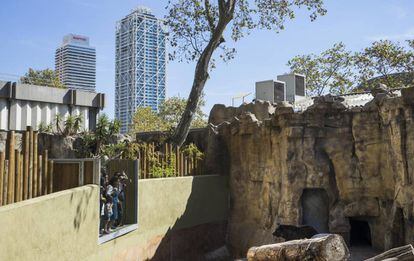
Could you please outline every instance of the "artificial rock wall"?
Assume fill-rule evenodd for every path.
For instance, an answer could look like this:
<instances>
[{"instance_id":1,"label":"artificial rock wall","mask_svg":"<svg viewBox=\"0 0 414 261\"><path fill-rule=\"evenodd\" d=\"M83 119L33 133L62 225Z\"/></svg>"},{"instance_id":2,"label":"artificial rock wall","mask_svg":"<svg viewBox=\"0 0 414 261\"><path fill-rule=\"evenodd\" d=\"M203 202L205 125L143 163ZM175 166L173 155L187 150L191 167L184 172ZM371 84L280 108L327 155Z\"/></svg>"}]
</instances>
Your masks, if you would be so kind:
<instances>
[{"instance_id":1,"label":"artificial rock wall","mask_svg":"<svg viewBox=\"0 0 414 261\"><path fill-rule=\"evenodd\" d=\"M316 205L321 208L326 208L328 232L342 234L348 241L351 227L350 220L356 219L368 222L374 248L386 249L406 243L414 243L414 168L414 88L409 88L402 91L402 96L392 97L385 93L376 94L375 98L364 106L347 109L341 102L340 98L329 96L318 98L311 107L301 113L294 113L292 108L285 104L273 107L268 103L258 101L250 107L260 107L250 111L214 106L209 120L214 120L223 148L228 151L231 200L228 235L228 243L235 256L245 256L247 249L252 246L270 243L277 241L272 235L277 223L299 225L310 221L303 219L310 214L304 212L305 204L304 191L323 191L327 196L327 201ZM263 108L269 108L267 118Z\"/></svg>"}]
</instances>

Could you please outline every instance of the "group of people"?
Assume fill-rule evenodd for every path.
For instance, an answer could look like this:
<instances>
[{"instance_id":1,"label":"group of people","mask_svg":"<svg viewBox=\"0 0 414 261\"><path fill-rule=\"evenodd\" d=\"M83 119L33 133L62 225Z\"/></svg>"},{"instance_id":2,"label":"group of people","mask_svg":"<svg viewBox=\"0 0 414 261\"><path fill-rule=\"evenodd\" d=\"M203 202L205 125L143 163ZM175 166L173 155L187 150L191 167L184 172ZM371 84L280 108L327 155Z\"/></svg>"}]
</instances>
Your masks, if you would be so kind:
<instances>
[{"instance_id":1,"label":"group of people","mask_svg":"<svg viewBox=\"0 0 414 261\"><path fill-rule=\"evenodd\" d=\"M126 192L125 189L127 185L128 177L124 172L117 172L110 178L108 174L104 170L101 175L100 186L100 211L101 215L100 226L100 234L106 234L110 233L118 227L123 226L123 221L125 209Z\"/></svg>"}]
</instances>

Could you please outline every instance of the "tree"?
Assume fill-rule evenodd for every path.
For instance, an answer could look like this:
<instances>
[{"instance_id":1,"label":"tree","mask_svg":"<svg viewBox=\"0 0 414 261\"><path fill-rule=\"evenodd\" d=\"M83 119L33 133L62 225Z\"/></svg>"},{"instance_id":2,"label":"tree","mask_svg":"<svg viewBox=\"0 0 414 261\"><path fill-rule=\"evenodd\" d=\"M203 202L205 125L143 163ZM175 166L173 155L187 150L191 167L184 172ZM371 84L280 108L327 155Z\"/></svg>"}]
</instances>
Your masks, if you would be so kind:
<instances>
[{"instance_id":1,"label":"tree","mask_svg":"<svg viewBox=\"0 0 414 261\"><path fill-rule=\"evenodd\" d=\"M407 41L408 45L408 49L400 43L387 40L381 40L375 42L370 46L355 54L356 69L358 70L358 79L359 83L357 89L360 90L369 90L381 83L385 84L390 88L404 87L404 85L412 83L414 72L414 41Z\"/></svg>"},{"instance_id":2,"label":"tree","mask_svg":"<svg viewBox=\"0 0 414 261\"><path fill-rule=\"evenodd\" d=\"M214 55L217 49L221 50L220 58L226 61L232 59L235 54L235 49L227 47L225 37L230 38L236 42L255 28L272 30L277 32L284 29L285 20L295 18L295 7L306 7L310 12L311 21L319 15L323 15L327 12L323 7L323 0L257 0L253 1L245 0L219 0L215 1L205 0L170 0L168 6L169 12L165 19L170 31L169 40L175 51L169 55L172 60L179 56L181 60L196 61L196 65L193 82L185 110L171 138L172 142L178 145L182 145L186 138L206 82L209 77L209 69L214 67ZM231 31L226 34L228 27Z\"/></svg>"},{"instance_id":3,"label":"tree","mask_svg":"<svg viewBox=\"0 0 414 261\"><path fill-rule=\"evenodd\" d=\"M358 52L353 52L347 51L343 43L337 43L331 48L318 55L313 54L303 55L299 55L291 59L287 64L290 68L291 72L303 74L306 76L308 95L315 96L319 96L325 93L338 94L342 94L354 91L367 91L376 87L380 83L386 84L389 88L396 88L414 84L414 40L407 41L407 45L405 46L398 42L394 42L387 40L373 42L370 46Z\"/></svg>"},{"instance_id":4,"label":"tree","mask_svg":"<svg viewBox=\"0 0 414 261\"><path fill-rule=\"evenodd\" d=\"M135 113L133 117L131 128L132 133L141 132L145 132L159 130L167 130L168 128L166 124L161 119L157 114L157 113L153 111L151 107L139 107Z\"/></svg>"},{"instance_id":5,"label":"tree","mask_svg":"<svg viewBox=\"0 0 414 261\"><path fill-rule=\"evenodd\" d=\"M185 98L176 97L172 97L167 99L161 104L160 109L158 115L162 122L166 123L168 129L175 128L178 124L185 109L187 102ZM206 120L206 116L201 108L206 104L203 98L201 98L197 107L193 120L191 124L191 128L201 128L206 127L207 123Z\"/></svg>"},{"instance_id":6,"label":"tree","mask_svg":"<svg viewBox=\"0 0 414 261\"><path fill-rule=\"evenodd\" d=\"M58 88L66 88L60 81L56 74L54 70L49 69L41 70L35 70L29 67L29 71L24 76L20 78L20 81L25 84L29 84L45 86L53 87Z\"/></svg>"},{"instance_id":7,"label":"tree","mask_svg":"<svg viewBox=\"0 0 414 261\"><path fill-rule=\"evenodd\" d=\"M161 130L164 131L169 131L177 126L184 111L186 106L187 102L185 98L176 97L172 97L165 100L161 105L158 113L154 111L149 107L144 107L138 108L133 118L133 122L131 128L132 132L144 132ZM206 116L203 112L201 108L205 103L202 97L195 111L194 119L191 124L191 128L202 128L207 125Z\"/></svg>"},{"instance_id":8,"label":"tree","mask_svg":"<svg viewBox=\"0 0 414 261\"><path fill-rule=\"evenodd\" d=\"M311 96L319 96L327 92L334 94L343 94L352 90L355 76L353 68L354 64L354 59L352 53L346 50L344 43L337 43L331 48L318 55L313 54L305 55L299 55L291 59L287 64L290 68L291 72L305 75L306 79L307 94Z\"/></svg>"}]
</instances>

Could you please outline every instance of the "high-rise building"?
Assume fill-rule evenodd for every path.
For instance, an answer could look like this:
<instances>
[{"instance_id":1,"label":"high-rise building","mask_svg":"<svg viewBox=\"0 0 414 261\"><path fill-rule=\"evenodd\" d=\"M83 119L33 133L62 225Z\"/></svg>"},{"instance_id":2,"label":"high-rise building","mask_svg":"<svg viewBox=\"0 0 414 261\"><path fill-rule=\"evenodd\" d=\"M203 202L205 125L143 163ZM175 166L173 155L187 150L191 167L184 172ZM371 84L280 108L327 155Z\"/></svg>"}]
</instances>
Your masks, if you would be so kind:
<instances>
[{"instance_id":1,"label":"high-rise building","mask_svg":"<svg viewBox=\"0 0 414 261\"><path fill-rule=\"evenodd\" d=\"M151 107L154 111L158 111L160 103L165 99L166 91L166 31L162 20L156 18L149 9L140 7L134 10L124 18L117 22L116 31L116 57L115 80L115 117L121 121L121 132L125 134L128 130L135 112L138 107Z\"/></svg>"},{"instance_id":2,"label":"high-rise building","mask_svg":"<svg viewBox=\"0 0 414 261\"><path fill-rule=\"evenodd\" d=\"M65 36L64 36L62 45L56 49L55 58L55 70L62 84L71 89L79 89L89 91L95 91L96 81L96 51L94 47L89 46L89 38L85 36L70 34Z\"/></svg>"}]
</instances>

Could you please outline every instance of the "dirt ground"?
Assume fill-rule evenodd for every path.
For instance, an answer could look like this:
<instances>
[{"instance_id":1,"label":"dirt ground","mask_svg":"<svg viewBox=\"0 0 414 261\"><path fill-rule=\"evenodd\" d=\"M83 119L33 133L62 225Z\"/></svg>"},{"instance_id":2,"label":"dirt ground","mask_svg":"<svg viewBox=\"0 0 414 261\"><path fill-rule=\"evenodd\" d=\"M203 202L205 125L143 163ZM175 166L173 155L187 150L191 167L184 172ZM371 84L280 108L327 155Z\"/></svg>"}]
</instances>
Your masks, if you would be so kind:
<instances>
[{"instance_id":1,"label":"dirt ground","mask_svg":"<svg viewBox=\"0 0 414 261\"><path fill-rule=\"evenodd\" d=\"M351 255L351 261L359 261L364 260L379 254L382 252L372 248L369 246L354 246L349 248Z\"/></svg>"}]
</instances>

